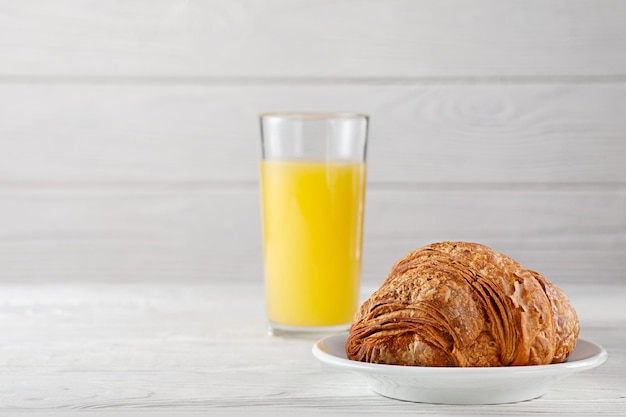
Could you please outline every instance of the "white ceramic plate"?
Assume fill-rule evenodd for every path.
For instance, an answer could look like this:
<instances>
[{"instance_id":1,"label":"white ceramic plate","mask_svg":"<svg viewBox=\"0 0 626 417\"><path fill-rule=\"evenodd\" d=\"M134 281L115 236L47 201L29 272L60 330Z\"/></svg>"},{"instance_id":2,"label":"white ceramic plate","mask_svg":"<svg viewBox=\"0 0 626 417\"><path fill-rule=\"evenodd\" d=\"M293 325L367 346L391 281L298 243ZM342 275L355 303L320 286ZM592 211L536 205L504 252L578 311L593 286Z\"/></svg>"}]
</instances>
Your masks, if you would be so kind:
<instances>
[{"instance_id":1,"label":"white ceramic plate","mask_svg":"<svg viewBox=\"0 0 626 417\"><path fill-rule=\"evenodd\" d=\"M317 342L313 347L313 354L324 363L361 374L368 382L370 387L377 393L384 396L402 400L417 402L452 404L491 404L517 402L536 398L544 394L559 381L572 373L584 371L601 365L607 358L607 352L600 346L589 341L579 339L575 350L565 363L536 366L520 366L481 368L435 367L418 367L364 363L347 359L345 351L347 333L327 337Z\"/></svg>"}]
</instances>

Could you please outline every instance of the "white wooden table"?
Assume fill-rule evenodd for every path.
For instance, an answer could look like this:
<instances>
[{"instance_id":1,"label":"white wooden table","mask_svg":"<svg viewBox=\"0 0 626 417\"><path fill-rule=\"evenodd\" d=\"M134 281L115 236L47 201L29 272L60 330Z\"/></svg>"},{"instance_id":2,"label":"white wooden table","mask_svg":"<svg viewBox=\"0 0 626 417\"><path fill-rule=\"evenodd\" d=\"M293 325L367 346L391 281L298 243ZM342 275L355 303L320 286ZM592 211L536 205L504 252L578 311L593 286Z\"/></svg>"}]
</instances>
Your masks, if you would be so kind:
<instances>
[{"instance_id":1,"label":"white wooden table","mask_svg":"<svg viewBox=\"0 0 626 417\"><path fill-rule=\"evenodd\" d=\"M322 415L516 415L549 413L562 416L604 414L626 416L626 287L564 287L578 311L582 327L581 336L599 343L608 350L609 360L599 368L571 376L544 397L524 403L486 406L455 406L409 403L381 397L371 392L359 375L344 372L319 363L311 354L312 340L286 339L268 336L265 331L263 292L260 285L202 285L181 283L175 284L90 284L70 283L42 284L1 284L0 289L0 415L23 416L70 416L76 414L127 416L147 415L152 416L287 415L291 416Z\"/></svg>"}]
</instances>

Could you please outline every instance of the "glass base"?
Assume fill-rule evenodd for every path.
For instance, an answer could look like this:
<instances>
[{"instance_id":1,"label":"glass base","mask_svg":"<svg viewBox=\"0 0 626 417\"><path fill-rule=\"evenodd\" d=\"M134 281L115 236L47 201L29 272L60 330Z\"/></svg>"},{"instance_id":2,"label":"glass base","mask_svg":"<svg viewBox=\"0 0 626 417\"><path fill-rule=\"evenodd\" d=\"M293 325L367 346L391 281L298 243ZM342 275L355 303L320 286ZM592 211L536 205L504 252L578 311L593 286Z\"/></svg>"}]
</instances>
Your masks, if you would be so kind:
<instances>
[{"instance_id":1,"label":"glass base","mask_svg":"<svg viewBox=\"0 0 626 417\"><path fill-rule=\"evenodd\" d=\"M350 327L351 323L331 326L292 326L269 322L268 327L268 334L274 336L282 337L305 338L317 339L334 334L348 331Z\"/></svg>"}]
</instances>

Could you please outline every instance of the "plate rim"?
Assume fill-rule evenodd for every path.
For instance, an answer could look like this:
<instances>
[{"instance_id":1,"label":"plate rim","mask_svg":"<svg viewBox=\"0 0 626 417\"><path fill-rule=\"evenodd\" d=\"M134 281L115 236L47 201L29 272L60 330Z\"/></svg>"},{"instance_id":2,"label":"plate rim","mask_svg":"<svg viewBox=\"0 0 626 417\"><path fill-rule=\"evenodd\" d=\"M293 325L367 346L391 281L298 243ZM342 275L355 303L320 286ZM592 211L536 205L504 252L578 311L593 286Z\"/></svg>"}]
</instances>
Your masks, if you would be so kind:
<instances>
[{"instance_id":1,"label":"plate rim","mask_svg":"<svg viewBox=\"0 0 626 417\"><path fill-rule=\"evenodd\" d=\"M554 373L562 374L582 371L594 368L605 362L608 357L608 352L601 345L586 339L578 338L575 350L580 349L581 345L585 345L592 350L589 356L576 360L554 364L518 366L484 367L429 367L394 365L369 363L352 360L329 352L326 346L330 341L344 345L348 336L348 332L327 336L317 341L312 348L313 355L320 361L333 366L361 372L391 374L411 376L437 375L438 377L451 376L457 377L462 376L496 376L530 374L539 372L547 374Z\"/></svg>"}]
</instances>

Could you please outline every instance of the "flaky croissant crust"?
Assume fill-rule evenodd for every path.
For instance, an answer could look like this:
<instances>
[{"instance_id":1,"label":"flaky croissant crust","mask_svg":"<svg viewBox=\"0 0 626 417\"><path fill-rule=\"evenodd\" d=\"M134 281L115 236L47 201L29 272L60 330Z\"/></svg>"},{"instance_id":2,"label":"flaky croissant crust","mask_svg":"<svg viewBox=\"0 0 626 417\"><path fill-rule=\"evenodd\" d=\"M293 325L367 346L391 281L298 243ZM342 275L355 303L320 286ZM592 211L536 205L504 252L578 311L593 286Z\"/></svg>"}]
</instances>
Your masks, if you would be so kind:
<instances>
[{"instance_id":1,"label":"flaky croissant crust","mask_svg":"<svg viewBox=\"0 0 626 417\"><path fill-rule=\"evenodd\" d=\"M376 363L421 366L452 366L473 367L550 364L564 361L574 349L579 331L578 318L566 295L550 281L538 273L524 268L516 261L481 244L465 242L437 242L412 251L394 265L383 283L360 308L351 327L346 345L348 359Z\"/></svg>"}]
</instances>

